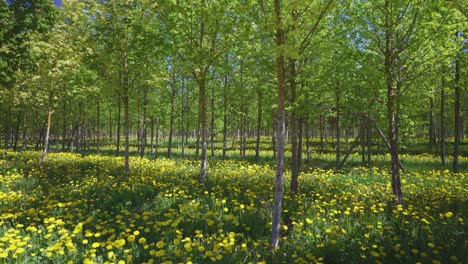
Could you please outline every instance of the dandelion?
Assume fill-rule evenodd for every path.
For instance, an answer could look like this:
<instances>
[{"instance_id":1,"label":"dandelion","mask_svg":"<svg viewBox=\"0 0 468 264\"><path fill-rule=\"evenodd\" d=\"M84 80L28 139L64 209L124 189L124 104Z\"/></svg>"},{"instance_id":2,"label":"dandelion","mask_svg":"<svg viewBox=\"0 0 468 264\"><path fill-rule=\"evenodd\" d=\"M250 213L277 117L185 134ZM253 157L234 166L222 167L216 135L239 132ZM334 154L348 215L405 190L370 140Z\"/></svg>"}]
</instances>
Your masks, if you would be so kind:
<instances>
[{"instance_id":1,"label":"dandelion","mask_svg":"<svg viewBox=\"0 0 468 264\"><path fill-rule=\"evenodd\" d=\"M114 244L115 246L119 248L124 246L126 242L124 239L119 239L115 241Z\"/></svg>"},{"instance_id":2,"label":"dandelion","mask_svg":"<svg viewBox=\"0 0 468 264\"><path fill-rule=\"evenodd\" d=\"M161 240L157 242L156 245L158 248L163 248L165 245L164 241Z\"/></svg>"}]
</instances>

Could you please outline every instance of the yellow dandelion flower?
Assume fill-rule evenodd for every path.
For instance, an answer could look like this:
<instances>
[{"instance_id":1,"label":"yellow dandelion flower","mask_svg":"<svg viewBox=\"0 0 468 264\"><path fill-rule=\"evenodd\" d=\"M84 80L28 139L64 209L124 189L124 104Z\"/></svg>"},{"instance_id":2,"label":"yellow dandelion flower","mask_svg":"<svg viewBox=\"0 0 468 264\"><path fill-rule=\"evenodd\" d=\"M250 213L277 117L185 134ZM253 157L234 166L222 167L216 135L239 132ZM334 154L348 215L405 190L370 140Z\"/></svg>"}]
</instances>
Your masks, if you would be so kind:
<instances>
[{"instance_id":1,"label":"yellow dandelion flower","mask_svg":"<svg viewBox=\"0 0 468 264\"><path fill-rule=\"evenodd\" d=\"M164 241L161 240L157 242L156 245L158 248L163 248L165 245Z\"/></svg>"},{"instance_id":2,"label":"yellow dandelion flower","mask_svg":"<svg viewBox=\"0 0 468 264\"><path fill-rule=\"evenodd\" d=\"M118 247L122 247L124 246L126 242L125 239L119 239L114 242L114 246Z\"/></svg>"}]
</instances>

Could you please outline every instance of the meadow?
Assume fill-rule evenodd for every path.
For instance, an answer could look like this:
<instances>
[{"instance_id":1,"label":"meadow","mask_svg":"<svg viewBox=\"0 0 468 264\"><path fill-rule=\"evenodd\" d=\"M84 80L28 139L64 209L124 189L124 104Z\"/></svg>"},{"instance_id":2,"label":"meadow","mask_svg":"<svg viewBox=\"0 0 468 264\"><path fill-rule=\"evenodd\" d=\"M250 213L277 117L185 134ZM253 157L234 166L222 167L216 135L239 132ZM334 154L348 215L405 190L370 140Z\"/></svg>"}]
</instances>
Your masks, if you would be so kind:
<instances>
[{"instance_id":1,"label":"meadow","mask_svg":"<svg viewBox=\"0 0 468 264\"><path fill-rule=\"evenodd\" d=\"M333 163L333 153L313 153L309 166L300 175L299 194L292 199L288 194L290 172L286 171L286 182L282 216L284 223L280 248L272 253L269 248L274 181L273 155L264 150L260 163L233 158L223 161L218 158L210 159L207 185L198 185L199 162L192 158L177 159L131 157L131 175L123 176L123 158L106 154L104 147L100 155L56 152L49 154L47 162L40 164L40 153L32 151L14 152L0 160L0 263L266 263L468 263L468 235L465 222L468 218L468 157L461 157L461 173L454 174L440 167L438 157L430 154L406 154L401 157L409 172L402 175L404 205L394 205L388 169L388 155L373 155L373 167L358 167L359 153L353 154L348 163L353 164L340 172L318 164ZM227 157L234 157L239 154L232 150Z\"/></svg>"}]
</instances>

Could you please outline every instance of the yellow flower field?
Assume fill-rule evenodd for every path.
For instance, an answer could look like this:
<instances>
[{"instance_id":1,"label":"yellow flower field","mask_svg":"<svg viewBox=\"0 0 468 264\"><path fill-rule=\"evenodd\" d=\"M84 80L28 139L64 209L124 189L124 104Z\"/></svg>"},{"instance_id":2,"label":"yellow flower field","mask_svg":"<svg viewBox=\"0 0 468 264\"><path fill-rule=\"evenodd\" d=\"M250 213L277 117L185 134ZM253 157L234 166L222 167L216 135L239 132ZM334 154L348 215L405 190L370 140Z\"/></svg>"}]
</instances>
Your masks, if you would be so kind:
<instances>
[{"instance_id":1,"label":"yellow flower field","mask_svg":"<svg viewBox=\"0 0 468 264\"><path fill-rule=\"evenodd\" d=\"M405 204L396 206L392 202L390 179L388 172L375 168L357 168L341 173L317 169L300 175L300 193L293 199L285 192L283 218L283 234L280 249L272 254L268 250L273 193L274 168L267 165L253 165L246 162L230 161L216 161L209 164L207 186L202 186L197 183L198 162L191 160L144 159L131 158L131 173L129 177L122 176L123 158L97 155L88 156L66 153L51 153L46 164L37 163L40 154L35 152L11 153L9 160L0 162L0 263L273 263L335 263L339 262L372 263L466 263L468 255L468 240L465 223L468 216L468 172L455 174L437 170L408 173L402 176Z\"/></svg>"}]
</instances>

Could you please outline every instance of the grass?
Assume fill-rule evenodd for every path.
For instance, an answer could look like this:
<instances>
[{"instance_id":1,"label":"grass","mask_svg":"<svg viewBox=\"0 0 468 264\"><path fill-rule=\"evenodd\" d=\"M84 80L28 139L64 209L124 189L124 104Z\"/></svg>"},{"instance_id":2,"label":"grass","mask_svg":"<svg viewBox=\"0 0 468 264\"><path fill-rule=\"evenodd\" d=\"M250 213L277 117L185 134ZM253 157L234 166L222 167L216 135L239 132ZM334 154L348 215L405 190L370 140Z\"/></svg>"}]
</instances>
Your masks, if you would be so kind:
<instances>
[{"instance_id":1,"label":"grass","mask_svg":"<svg viewBox=\"0 0 468 264\"><path fill-rule=\"evenodd\" d=\"M341 172L311 166L300 174L300 193L293 200L285 193L281 247L273 253L268 250L273 196L274 168L265 146L262 163L256 164L236 158L238 151L232 149L228 160L210 159L207 184L203 187L197 183L199 164L194 158L169 160L165 159L131 158L131 175L123 178L123 158L110 155L84 155L69 153L51 153L46 164L39 164L40 153L31 151L10 153L7 160L0 160L0 263L336 263L466 263L468 259L468 239L465 221L468 217L468 173L463 165L463 172L457 174L432 166L438 162L437 157L425 154L401 156L409 171L402 178L405 204L397 206L392 202L390 180L385 164L388 160L385 155L374 156L374 168L348 166ZM323 161L333 164L333 154L325 153L313 153L312 166ZM350 165L358 164L361 156L357 153L350 158ZM461 165L468 164L467 157L462 157ZM193 148L185 151L192 156ZM253 156L252 149L246 153ZM290 178L288 170L284 177Z\"/></svg>"}]
</instances>

